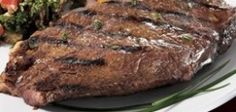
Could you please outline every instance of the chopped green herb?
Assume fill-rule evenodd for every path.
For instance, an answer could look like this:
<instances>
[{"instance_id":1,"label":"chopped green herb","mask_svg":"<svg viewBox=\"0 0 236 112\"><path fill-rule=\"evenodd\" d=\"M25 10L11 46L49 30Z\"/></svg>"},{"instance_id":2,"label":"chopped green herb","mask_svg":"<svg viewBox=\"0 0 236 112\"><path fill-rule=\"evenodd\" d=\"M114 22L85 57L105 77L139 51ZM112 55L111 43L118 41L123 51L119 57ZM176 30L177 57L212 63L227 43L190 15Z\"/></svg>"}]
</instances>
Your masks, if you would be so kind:
<instances>
[{"instance_id":1,"label":"chopped green herb","mask_svg":"<svg viewBox=\"0 0 236 112\"><path fill-rule=\"evenodd\" d=\"M67 32L63 32L61 35L61 39L63 42L67 42L68 41L69 35Z\"/></svg>"},{"instance_id":2,"label":"chopped green herb","mask_svg":"<svg viewBox=\"0 0 236 112\"><path fill-rule=\"evenodd\" d=\"M93 28L96 30L98 30L102 28L103 24L100 20L96 19L95 19L93 23Z\"/></svg>"},{"instance_id":3,"label":"chopped green herb","mask_svg":"<svg viewBox=\"0 0 236 112\"><path fill-rule=\"evenodd\" d=\"M119 45L104 45L103 48L107 48L115 50L117 50L121 49L121 46Z\"/></svg>"},{"instance_id":4,"label":"chopped green herb","mask_svg":"<svg viewBox=\"0 0 236 112\"><path fill-rule=\"evenodd\" d=\"M152 12L150 15L152 16L150 17L156 21L159 20L163 21L164 20L161 14L157 12Z\"/></svg>"},{"instance_id":5,"label":"chopped green herb","mask_svg":"<svg viewBox=\"0 0 236 112\"><path fill-rule=\"evenodd\" d=\"M115 50L121 49L121 46L117 45L113 45L109 47L112 49Z\"/></svg>"},{"instance_id":6,"label":"chopped green herb","mask_svg":"<svg viewBox=\"0 0 236 112\"><path fill-rule=\"evenodd\" d=\"M182 36L181 34L181 39L185 40L183 41L188 41L189 42L193 40L193 39L192 35L188 34L183 34Z\"/></svg>"},{"instance_id":7,"label":"chopped green herb","mask_svg":"<svg viewBox=\"0 0 236 112\"><path fill-rule=\"evenodd\" d=\"M136 6L138 4L138 0L130 0L130 2L132 6Z\"/></svg>"}]
</instances>

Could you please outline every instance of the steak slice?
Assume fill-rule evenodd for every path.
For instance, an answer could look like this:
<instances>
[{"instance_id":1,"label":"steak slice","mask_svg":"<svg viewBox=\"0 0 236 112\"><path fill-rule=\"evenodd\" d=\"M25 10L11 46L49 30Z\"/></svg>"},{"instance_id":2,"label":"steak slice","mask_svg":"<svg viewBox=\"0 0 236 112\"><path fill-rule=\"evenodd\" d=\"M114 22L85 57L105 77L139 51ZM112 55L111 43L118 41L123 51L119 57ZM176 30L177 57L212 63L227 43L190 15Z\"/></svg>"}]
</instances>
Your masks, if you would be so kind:
<instances>
[{"instance_id":1,"label":"steak slice","mask_svg":"<svg viewBox=\"0 0 236 112\"><path fill-rule=\"evenodd\" d=\"M193 32L208 36L212 40L218 40L218 47L219 45L218 53L222 54L229 48L232 43L232 39L234 38L235 30L234 22L235 18L235 9L222 9L214 7L207 7L196 2L190 2L187 0L178 0L178 2L175 0L166 1L164 0L151 0L139 1L139 4L134 6L131 4L124 4L123 2L127 3L127 0L121 1L123 0L115 0L115 2L111 2L114 0L109 0L111 1L103 4L104 5L97 4L94 0L90 0L87 5L88 9L97 13L116 17L120 17L131 18L136 19L140 21L151 21L155 23L164 23L172 25L181 28L190 32ZM188 9L182 7L181 3L186 4L186 8L189 3L193 4L197 4L193 7ZM227 33L230 31L226 31L226 29L231 29L232 33ZM144 8L144 4L147 4L148 6ZM161 4L168 5L165 7ZM172 6L167 4L175 4ZM159 3L161 5L155 5Z\"/></svg>"},{"instance_id":2,"label":"steak slice","mask_svg":"<svg viewBox=\"0 0 236 112\"><path fill-rule=\"evenodd\" d=\"M177 82L190 80L197 71L203 66L210 63L218 53L219 48L219 43L222 38L231 38L235 36L235 24L234 15L231 9L225 10L231 13L233 18L225 17L223 22L217 24L213 21L209 20L204 20L200 17L178 12L167 12L163 10L160 12L165 21L158 19L154 19L149 15L155 9L144 9L137 6L130 6L122 2L117 1L101 4L93 4L90 2L86 9L75 10L68 13L52 26L40 31L35 32L29 39L16 44L10 56L10 61L0 79L0 91L6 92L23 98L27 104L37 107L41 107L53 102L76 98L98 96L126 95L142 91ZM149 0L150 2L139 2L141 6L147 5L151 7L153 0ZM185 3L187 2L182 0L178 2ZM213 32L217 33L216 37ZM229 42L224 44L230 45ZM122 7L118 11L118 7Z\"/></svg>"},{"instance_id":3,"label":"steak slice","mask_svg":"<svg viewBox=\"0 0 236 112\"><path fill-rule=\"evenodd\" d=\"M137 0L134 5L131 0L108 0L107 5L109 5L111 7L119 7L123 9L117 11L119 11L126 10L121 7L126 7L126 8L143 10L150 11L170 13L180 14L196 18L203 20L208 21L215 23L220 23L226 19L230 16L231 16L231 11L229 10L213 7L202 5L196 2L187 0L162 0ZM90 4L89 2L88 6L89 7L96 10L100 6L104 7L104 5L100 5L95 2L92 1L94 0L90 0ZM98 6L94 7L94 5L95 4ZM223 14L226 16L221 16ZM108 10L112 10L114 9L110 9Z\"/></svg>"},{"instance_id":4,"label":"steak slice","mask_svg":"<svg viewBox=\"0 0 236 112\"><path fill-rule=\"evenodd\" d=\"M193 27L191 28L197 31L198 30L199 32L204 30L207 31L212 30L212 32L216 32L211 29L212 28L206 27L208 26L203 27L202 23L196 23L196 21L191 21L185 25L177 26L184 21L179 21L179 19L182 19L175 16L171 16L167 19L171 19L170 22L174 20L179 23L174 26L171 24L164 23L156 24L145 19L143 19L135 21L131 18L133 17L128 16L124 18L123 16L119 17L115 16L99 14L96 12L92 11L88 9L81 9L79 10L75 10L68 14L64 16L56 23L63 26L72 24L77 26L89 28L93 28L93 23L98 20L102 23L102 27L98 31L113 33L111 34L120 34L128 36L132 35L133 36L149 38L152 38L156 36L159 36L166 33L173 32L179 33L183 33L184 29L192 29L190 28L185 28L190 26L188 25L195 26ZM212 41L218 41L217 39L217 35L212 35L212 37L208 36L205 32L200 32L205 34L205 38ZM200 26L198 27L194 27L196 26ZM181 28L179 27L183 27L183 29Z\"/></svg>"},{"instance_id":5,"label":"steak slice","mask_svg":"<svg viewBox=\"0 0 236 112\"><path fill-rule=\"evenodd\" d=\"M202 38L197 36L190 42L183 41L178 35L174 33L169 37L179 39L178 43L167 39L163 36L150 40L140 41L120 35L110 37L110 35L101 33L91 30L86 30L80 31L74 27L65 28L65 27L56 26L45 29L45 30L36 32L30 39L17 45L16 52L11 53L11 59L3 76L6 85L8 85L8 89L10 93L24 98L25 101L30 105L40 107L52 102L58 101L70 98L74 98L90 96L101 96L124 95L153 88L178 81L189 80L193 75L209 57L213 56L214 52L214 45ZM61 34L65 32L69 33L67 42L63 42L61 39ZM17 46L21 46L18 50Z\"/></svg>"}]
</instances>

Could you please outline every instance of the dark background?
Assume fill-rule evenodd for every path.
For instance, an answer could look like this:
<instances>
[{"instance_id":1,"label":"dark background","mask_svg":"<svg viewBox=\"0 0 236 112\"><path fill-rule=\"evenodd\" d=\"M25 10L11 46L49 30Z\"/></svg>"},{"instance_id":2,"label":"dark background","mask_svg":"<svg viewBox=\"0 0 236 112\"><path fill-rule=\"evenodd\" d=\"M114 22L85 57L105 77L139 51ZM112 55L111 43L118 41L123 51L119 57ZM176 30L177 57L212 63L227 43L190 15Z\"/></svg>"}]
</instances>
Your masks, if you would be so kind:
<instances>
[{"instance_id":1,"label":"dark background","mask_svg":"<svg viewBox=\"0 0 236 112\"><path fill-rule=\"evenodd\" d=\"M221 106L211 112L236 112L236 96L234 99Z\"/></svg>"}]
</instances>

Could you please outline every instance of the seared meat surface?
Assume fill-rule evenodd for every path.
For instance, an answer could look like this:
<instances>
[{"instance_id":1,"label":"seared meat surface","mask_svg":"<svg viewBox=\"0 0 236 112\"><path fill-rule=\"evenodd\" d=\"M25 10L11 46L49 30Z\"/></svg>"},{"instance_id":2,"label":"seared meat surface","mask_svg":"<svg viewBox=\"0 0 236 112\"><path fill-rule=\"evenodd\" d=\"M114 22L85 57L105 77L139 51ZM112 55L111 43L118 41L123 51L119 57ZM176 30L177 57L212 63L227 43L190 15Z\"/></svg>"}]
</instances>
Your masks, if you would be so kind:
<instances>
[{"instance_id":1,"label":"seared meat surface","mask_svg":"<svg viewBox=\"0 0 236 112\"><path fill-rule=\"evenodd\" d=\"M77 9L68 13L50 27L40 31L35 32L28 40L17 43L10 56L10 60L5 71L0 78L0 91L9 93L23 98L27 104L37 107L45 106L50 103L68 99L96 96L126 95L181 81L189 81L197 71L203 66L212 62L215 56L219 55L227 50L236 34L236 29L235 10L230 8L219 8L215 5L205 4L204 0L198 2L185 0L139 0L135 4L127 0L117 0L100 3L90 0L86 8Z\"/></svg>"}]
</instances>

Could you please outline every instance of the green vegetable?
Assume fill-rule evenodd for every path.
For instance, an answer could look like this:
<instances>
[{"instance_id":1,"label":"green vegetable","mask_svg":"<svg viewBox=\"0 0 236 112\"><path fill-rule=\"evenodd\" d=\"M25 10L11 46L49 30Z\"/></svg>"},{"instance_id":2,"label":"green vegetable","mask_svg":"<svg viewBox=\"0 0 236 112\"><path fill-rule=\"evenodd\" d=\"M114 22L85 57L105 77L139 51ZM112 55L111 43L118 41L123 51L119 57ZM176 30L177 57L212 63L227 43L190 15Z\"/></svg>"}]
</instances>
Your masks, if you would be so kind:
<instances>
[{"instance_id":1,"label":"green vegetable","mask_svg":"<svg viewBox=\"0 0 236 112\"><path fill-rule=\"evenodd\" d=\"M157 12L152 12L151 15L152 19L157 20L161 20L162 18L161 14Z\"/></svg>"},{"instance_id":2,"label":"green vegetable","mask_svg":"<svg viewBox=\"0 0 236 112\"><path fill-rule=\"evenodd\" d=\"M33 22L43 18L47 18L50 16L49 12L50 10L56 12L60 5L60 0L25 0L21 2L19 6L19 10L12 14L6 13L0 15L0 23L4 26L7 31L12 31L22 33L24 28L30 28ZM43 25L42 23L41 26L40 25L36 25L42 27Z\"/></svg>"},{"instance_id":3,"label":"green vegetable","mask_svg":"<svg viewBox=\"0 0 236 112\"><path fill-rule=\"evenodd\" d=\"M67 32L63 32L61 36L61 38L63 42L67 42L68 38L69 38L69 34Z\"/></svg>"},{"instance_id":4,"label":"green vegetable","mask_svg":"<svg viewBox=\"0 0 236 112\"><path fill-rule=\"evenodd\" d=\"M132 6L136 6L138 4L138 0L130 0L130 2Z\"/></svg>"},{"instance_id":5,"label":"green vegetable","mask_svg":"<svg viewBox=\"0 0 236 112\"><path fill-rule=\"evenodd\" d=\"M49 22L52 21L56 20L60 15L64 11L69 8L75 8L79 6L77 5L82 5L84 0L76 1L78 0L21 0L21 2L18 7L18 10L15 12L10 12L12 13L3 10L0 14L0 23L4 28L6 32L11 32L15 33L22 34L24 38L28 38L35 30L44 28L49 25ZM7 34L3 36L7 37ZM75 3L73 2L78 1Z\"/></svg>"},{"instance_id":6,"label":"green vegetable","mask_svg":"<svg viewBox=\"0 0 236 112\"><path fill-rule=\"evenodd\" d=\"M29 18L28 14L21 12L17 12L14 16L12 15L5 15L7 14L0 15L0 23L4 26L5 30L15 32L22 32L23 28L24 29L23 25L24 27L27 23L30 24L30 21L28 21L30 17Z\"/></svg>"},{"instance_id":7,"label":"green vegetable","mask_svg":"<svg viewBox=\"0 0 236 112\"><path fill-rule=\"evenodd\" d=\"M93 24L92 24L94 29L97 30L101 29L103 25L103 24L99 19L95 19L93 22Z\"/></svg>"},{"instance_id":8,"label":"green vegetable","mask_svg":"<svg viewBox=\"0 0 236 112\"><path fill-rule=\"evenodd\" d=\"M190 42L193 40L193 36L190 34L183 34L182 36L181 34L181 39L185 41Z\"/></svg>"}]
</instances>

